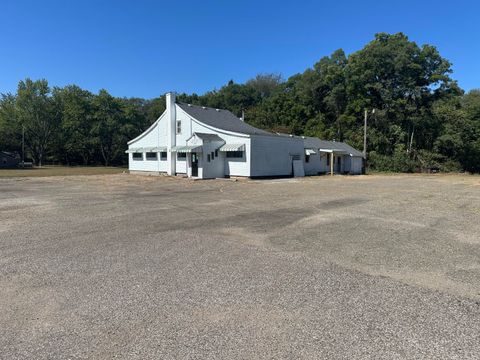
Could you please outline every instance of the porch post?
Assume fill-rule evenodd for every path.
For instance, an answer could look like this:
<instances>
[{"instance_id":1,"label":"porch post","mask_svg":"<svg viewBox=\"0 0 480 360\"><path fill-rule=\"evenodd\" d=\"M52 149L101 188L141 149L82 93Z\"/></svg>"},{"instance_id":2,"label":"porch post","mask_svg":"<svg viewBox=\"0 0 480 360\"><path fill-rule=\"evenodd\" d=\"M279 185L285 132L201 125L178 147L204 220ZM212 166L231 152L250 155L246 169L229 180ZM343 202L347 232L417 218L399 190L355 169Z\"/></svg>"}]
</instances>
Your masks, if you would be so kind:
<instances>
[{"instance_id":1,"label":"porch post","mask_svg":"<svg viewBox=\"0 0 480 360\"><path fill-rule=\"evenodd\" d=\"M334 155L333 150L330 154L330 175L333 176L334 174Z\"/></svg>"}]
</instances>

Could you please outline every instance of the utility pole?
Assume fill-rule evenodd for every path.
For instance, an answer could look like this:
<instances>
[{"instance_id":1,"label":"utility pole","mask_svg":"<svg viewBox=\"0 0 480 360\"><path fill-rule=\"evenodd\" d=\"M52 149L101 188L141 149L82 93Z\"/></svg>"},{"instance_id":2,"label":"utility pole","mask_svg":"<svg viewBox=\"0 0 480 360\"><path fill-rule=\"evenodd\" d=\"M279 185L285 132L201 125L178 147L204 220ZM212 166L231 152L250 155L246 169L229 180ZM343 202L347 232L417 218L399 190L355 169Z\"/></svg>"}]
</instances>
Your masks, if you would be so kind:
<instances>
[{"instance_id":1,"label":"utility pole","mask_svg":"<svg viewBox=\"0 0 480 360\"><path fill-rule=\"evenodd\" d=\"M26 126L22 125L22 167L25 167L25 149L24 145L25 131L25 127Z\"/></svg>"},{"instance_id":2,"label":"utility pole","mask_svg":"<svg viewBox=\"0 0 480 360\"><path fill-rule=\"evenodd\" d=\"M367 117L368 119L367 109L365 109L364 116L364 135L363 152L363 156L366 162L367 154Z\"/></svg>"},{"instance_id":3,"label":"utility pole","mask_svg":"<svg viewBox=\"0 0 480 360\"><path fill-rule=\"evenodd\" d=\"M367 127L368 113L367 109L365 109L364 116L364 139L363 150L363 154L365 161L367 158ZM375 114L375 109L372 109L372 115Z\"/></svg>"}]
</instances>

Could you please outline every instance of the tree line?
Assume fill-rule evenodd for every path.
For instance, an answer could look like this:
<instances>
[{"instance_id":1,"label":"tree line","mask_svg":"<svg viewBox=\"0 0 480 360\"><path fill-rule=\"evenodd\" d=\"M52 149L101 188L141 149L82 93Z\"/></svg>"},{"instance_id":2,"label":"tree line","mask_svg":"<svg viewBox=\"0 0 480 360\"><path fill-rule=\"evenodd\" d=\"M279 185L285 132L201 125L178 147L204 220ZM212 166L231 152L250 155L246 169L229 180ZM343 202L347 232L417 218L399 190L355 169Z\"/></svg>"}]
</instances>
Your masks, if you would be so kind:
<instances>
[{"instance_id":1,"label":"tree line","mask_svg":"<svg viewBox=\"0 0 480 360\"><path fill-rule=\"evenodd\" d=\"M361 150L363 146L363 112L368 109L368 165L370 169L411 172L435 167L443 171L459 171L480 172L480 89L465 93L451 77L452 72L451 63L440 55L437 49L430 45L419 46L402 33L392 34L380 33L362 49L347 56L341 49L323 58L302 73L284 79L278 74L261 74L242 84L230 81L224 86L201 95L193 94L178 94L177 99L184 102L230 110L240 118L243 110L247 123L271 131L320 137L329 140L345 141ZM0 101L0 150L20 151L23 131L29 157L37 164L54 161L70 165L75 164L91 165L95 164L121 165L126 163L126 142L142 132L165 111L165 96L150 99L113 97L105 89L95 94L74 85L50 88L46 80L34 81L27 79L19 82L16 94L2 94Z\"/></svg>"}]
</instances>

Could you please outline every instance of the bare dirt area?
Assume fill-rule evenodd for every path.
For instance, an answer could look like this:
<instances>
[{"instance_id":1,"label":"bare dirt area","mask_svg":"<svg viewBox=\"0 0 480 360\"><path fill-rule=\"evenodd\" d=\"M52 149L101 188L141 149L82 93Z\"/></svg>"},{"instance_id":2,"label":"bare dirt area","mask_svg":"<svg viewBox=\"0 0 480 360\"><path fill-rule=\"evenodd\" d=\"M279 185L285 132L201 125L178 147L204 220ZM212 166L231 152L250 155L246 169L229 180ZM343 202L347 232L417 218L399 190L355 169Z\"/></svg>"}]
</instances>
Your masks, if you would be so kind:
<instances>
[{"instance_id":1,"label":"bare dirt area","mask_svg":"<svg viewBox=\"0 0 480 360\"><path fill-rule=\"evenodd\" d=\"M118 174L123 172L127 172L127 168L113 167L108 167L100 166L96 167L90 166L41 166L43 167L24 168L0 169L0 178L25 177L43 177L56 176L89 175Z\"/></svg>"},{"instance_id":2,"label":"bare dirt area","mask_svg":"<svg viewBox=\"0 0 480 360\"><path fill-rule=\"evenodd\" d=\"M480 358L480 176L454 175L387 175L318 177L271 180L217 180L195 181L179 178L116 174L103 175L0 179L0 358L11 359L304 359L334 358L345 359Z\"/></svg>"}]
</instances>

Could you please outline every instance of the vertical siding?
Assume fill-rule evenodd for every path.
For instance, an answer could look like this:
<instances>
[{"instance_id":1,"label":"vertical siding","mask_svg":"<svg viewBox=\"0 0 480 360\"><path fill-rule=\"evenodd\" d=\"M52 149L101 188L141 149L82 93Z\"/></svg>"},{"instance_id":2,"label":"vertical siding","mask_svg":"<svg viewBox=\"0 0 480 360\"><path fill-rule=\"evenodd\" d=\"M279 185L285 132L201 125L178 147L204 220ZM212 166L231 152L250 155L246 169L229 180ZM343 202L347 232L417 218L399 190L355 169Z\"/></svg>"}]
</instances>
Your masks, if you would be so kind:
<instances>
[{"instance_id":1,"label":"vertical siding","mask_svg":"<svg viewBox=\"0 0 480 360\"><path fill-rule=\"evenodd\" d=\"M304 162L304 167L306 176L307 175L318 175L321 171L322 173L322 159L321 154L317 149L317 153L315 154L310 155L309 161L308 163Z\"/></svg>"},{"instance_id":2,"label":"vertical siding","mask_svg":"<svg viewBox=\"0 0 480 360\"><path fill-rule=\"evenodd\" d=\"M276 136L265 136L253 135L251 138L251 176L287 176L292 175L292 154L300 155L302 160L304 159L304 149L303 140L295 138Z\"/></svg>"}]
</instances>

